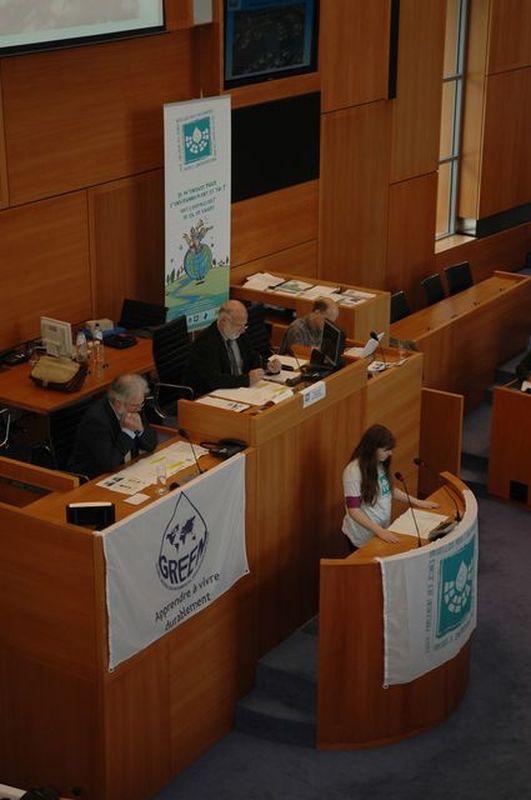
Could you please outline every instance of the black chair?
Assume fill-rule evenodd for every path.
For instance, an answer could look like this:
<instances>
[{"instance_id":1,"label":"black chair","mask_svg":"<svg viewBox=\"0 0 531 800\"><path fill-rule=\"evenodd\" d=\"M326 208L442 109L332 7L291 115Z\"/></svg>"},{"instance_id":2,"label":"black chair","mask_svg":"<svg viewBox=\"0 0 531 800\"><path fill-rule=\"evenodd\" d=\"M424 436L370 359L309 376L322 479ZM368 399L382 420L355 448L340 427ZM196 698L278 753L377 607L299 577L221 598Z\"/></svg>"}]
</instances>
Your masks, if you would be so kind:
<instances>
[{"instance_id":1,"label":"black chair","mask_svg":"<svg viewBox=\"0 0 531 800\"><path fill-rule=\"evenodd\" d=\"M473 286L473 279L469 263L467 261L462 263L445 268L446 280L447 280L449 296L452 296L464 290Z\"/></svg>"},{"instance_id":2,"label":"black chair","mask_svg":"<svg viewBox=\"0 0 531 800\"><path fill-rule=\"evenodd\" d=\"M437 273L428 276L421 281L421 285L424 291L427 306L430 306L442 300L446 297L444 289L440 275Z\"/></svg>"},{"instance_id":3,"label":"black chair","mask_svg":"<svg viewBox=\"0 0 531 800\"><path fill-rule=\"evenodd\" d=\"M253 303L245 302L248 314L247 334L255 350L266 360L272 355L272 350L270 344L270 332L271 326L266 323L266 311L264 305L260 303Z\"/></svg>"},{"instance_id":4,"label":"black chair","mask_svg":"<svg viewBox=\"0 0 531 800\"><path fill-rule=\"evenodd\" d=\"M391 318L390 320L391 324L400 320L410 315L412 313L406 297L405 292L401 290L392 294L391 299Z\"/></svg>"},{"instance_id":5,"label":"black chair","mask_svg":"<svg viewBox=\"0 0 531 800\"><path fill-rule=\"evenodd\" d=\"M117 325L124 328L129 331L133 332L151 334L154 327L166 324L167 306L126 298L123 302L120 318Z\"/></svg>"},{"instance_id":6,"label":"black chair","mask_svg":"<svg viewBox=\"0 0 531 800\"><path fill-rule=\"evenodd\" d=\"M165 421L175 419L178 399L184 397L193 399L193 390L188 386L183 385L183 379L184 369L190 353L191 345L185 316L181 316L158 327L153 330L153 357L157 372L157 381L154 385L151 400L156 416Z\"/></svg>"},{"instance_id":7,"label":"black chair","mask_svg":"<svg viewBox=\"0 0 531 800\"><path fill-rule=\"evenodd\" d=\"M6 450L9 446L11 422L11 414L9 408L0 408L0 450Z\"/></svg>"},{"instance_id":8,"label":"black chair","mask_svg":"<svg viewBox=\"0 0 531 800\"><path fill-rule=\"evenodd\" d=\"M68 465L73 449L79 424L81 419L95 398L90 396L75 403L70 404L48 414L48 439L44 449L48 452L50 460L49 467L64 471L70 471ZM86 479L86 475L81 477Z\"/></svg>"}]
</instances>

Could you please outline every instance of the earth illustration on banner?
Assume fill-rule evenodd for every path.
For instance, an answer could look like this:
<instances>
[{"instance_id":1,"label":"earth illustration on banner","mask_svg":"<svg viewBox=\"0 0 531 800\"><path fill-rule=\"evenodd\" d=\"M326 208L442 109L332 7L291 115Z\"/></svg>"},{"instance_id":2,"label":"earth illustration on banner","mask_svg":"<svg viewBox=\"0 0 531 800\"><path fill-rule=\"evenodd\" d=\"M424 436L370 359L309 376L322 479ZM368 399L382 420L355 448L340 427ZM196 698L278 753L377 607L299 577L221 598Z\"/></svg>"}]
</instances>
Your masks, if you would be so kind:
<instances>
[{"instance_id":1,"label":"earth illustration on banner","mask_svg":"<svg viewBox=\"0 0 531 800\"><path fill-rule=\"evenodd\" d=\"M188 245L188 249L185 254L183 264L185 273L191 280L195 280L198 284L203 283L206 275L212 267L212 252L209 246L202 241L207 232L213 228L206 226L201 218L196 226L192 226L189 234L185 233L183 237Z\"/></svg>"}]
</instances>

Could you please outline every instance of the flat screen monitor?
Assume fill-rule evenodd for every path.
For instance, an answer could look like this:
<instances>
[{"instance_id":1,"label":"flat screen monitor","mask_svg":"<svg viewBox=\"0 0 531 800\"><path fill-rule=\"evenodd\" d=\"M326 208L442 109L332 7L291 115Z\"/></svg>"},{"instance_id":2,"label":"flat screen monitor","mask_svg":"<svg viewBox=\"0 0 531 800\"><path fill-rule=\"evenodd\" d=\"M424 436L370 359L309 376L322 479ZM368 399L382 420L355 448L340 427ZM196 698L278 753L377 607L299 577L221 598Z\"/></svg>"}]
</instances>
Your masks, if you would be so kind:
<instances>
[{"instance_id":1,"label":"flat screen monitor","mask_svg":"<svg viewBox=\"0 0 531 800\"><path fill-rule=\"evenodd\" d=\"M225 88L313 71L316 67L318 0L225 0Z\"/></svg>"},{"instance_id":2,"label":"flat screen monitor","mask_svg":"<svg viewBox=\"0 0 531 800\"><path fill-rule=\"evenodd\" d=\"M345 337L343 332L336 326L328 320L324 319L324 323L319 350L321 354L324 365L329 365L333 367L339 367L341 356L343 352L345 343Z\"/></svg>"},{"instance_id":3,"label":"flat screen monitor","mask_svg":"<svg viewBox=\"0 0 531 800\"><path fill-rule=\"evenodd\" d=\"M42 341L47 353L54 356L71 358L73 354L73 345L71 324L67 322L61 321L46 317L41 317L40 321Z\"/></svg>"},{"instance_id":4,"label":"flat screen monitor","mask_svg":"<svg viewBox=\"0 0 531 800\"><path fill-rule=\"evenodd\" d=\"M0 53L37 50L45 48L87 43L102 39L160 31L164 29L163 0L59 0L0 0Z\"/></svg>"}]
</instances>

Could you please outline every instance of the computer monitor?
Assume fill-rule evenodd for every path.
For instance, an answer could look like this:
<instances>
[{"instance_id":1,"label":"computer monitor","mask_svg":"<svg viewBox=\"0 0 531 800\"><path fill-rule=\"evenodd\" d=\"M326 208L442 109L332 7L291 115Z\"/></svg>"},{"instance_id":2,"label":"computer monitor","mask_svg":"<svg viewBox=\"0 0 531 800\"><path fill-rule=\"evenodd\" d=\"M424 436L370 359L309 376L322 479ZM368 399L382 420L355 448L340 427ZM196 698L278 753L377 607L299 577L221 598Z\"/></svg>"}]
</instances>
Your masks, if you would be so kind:
<instances>
[{"instance_id":1,"label":"computer monitor","mask_svg":"<svg viewBox=\"0 0 531 800\"><path fill-rule=\"evenodd\" d=\"M324 322L319 350L321 354L323 365L328 365L335 368L339 366L341 357L345 344L345 337L342 331L327 319Z\"/></svg>"},{"instance_id":2,"label":"computer monitor","mask_svg":"<svg viewBox=\"0 0 531 800\"><path fill-rule=\"evenodd\" d=\"M46 351L49 355L66 357L70 358L73 354L73 345L71 324L67 322L61 321L46 317L40 317L41 337Z\"/></svg>"}]
</instances>

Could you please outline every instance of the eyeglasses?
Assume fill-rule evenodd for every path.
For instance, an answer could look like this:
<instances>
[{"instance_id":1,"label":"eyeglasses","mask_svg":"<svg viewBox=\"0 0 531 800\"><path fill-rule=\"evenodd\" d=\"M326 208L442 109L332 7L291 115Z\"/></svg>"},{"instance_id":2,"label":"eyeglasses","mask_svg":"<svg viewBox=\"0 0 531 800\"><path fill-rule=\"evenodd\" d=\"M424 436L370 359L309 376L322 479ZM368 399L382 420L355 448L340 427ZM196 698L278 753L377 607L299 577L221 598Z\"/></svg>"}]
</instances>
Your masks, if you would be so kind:
<instances>
[{"instance_id":1,"label":"eyeglasses","mask_svg":"<svg viewBox=\"0 0 531 800\"><path fill-rule=\"evenodd\" d=\"M145 400L144 400L139 403L133 403L125 404L127 411L131 413L136 413L140 412L143 408L145 404Z\"/></svg>"}]
</instances>

